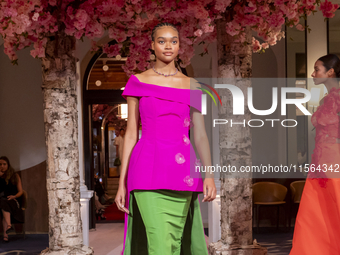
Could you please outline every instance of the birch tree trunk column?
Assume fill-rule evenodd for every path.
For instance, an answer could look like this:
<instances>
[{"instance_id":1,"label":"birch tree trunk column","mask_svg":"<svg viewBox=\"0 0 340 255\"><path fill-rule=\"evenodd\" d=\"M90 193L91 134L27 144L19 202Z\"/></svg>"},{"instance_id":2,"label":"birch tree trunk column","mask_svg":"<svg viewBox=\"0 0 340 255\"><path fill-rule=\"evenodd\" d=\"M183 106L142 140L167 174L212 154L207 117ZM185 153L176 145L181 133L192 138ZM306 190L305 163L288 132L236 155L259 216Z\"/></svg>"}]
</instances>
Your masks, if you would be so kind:
<instances>
[{"instance_id":1,"label":"birch tree trunk column","mask_svg":"<svg viewBox=\"0 0 340 255\"><path fill-rule=\"evenodd\" d=\"M74 55L75 39L72 37L53 37L47 41L46 52L46 57L42 60L43 82L42 86L44 101L44 112L45 134L47 150L47 184L49 215L49 247L40 254L93 254L93 250L83 245L82 226L81 222L80 201L79 159L78 144L77 106L76 83L76 61Z\"/></svg>"},{"instance_id":2,"label":"birch tree trunk column","mask_svg":"<svg viewBox=\"0 0 340 255\"><path fill-rule=\"evenodd\" d=\"M251 114L246 104L247 100L247 88L252 85L250 79L241 79L244 78L251 78L252 70L252 50L251 46L252 34L249 28L246 29L246 39L247 45L236 42L234 38L226 33L226 19L220 19L217 23L217 39L218 69L218 78L224 78L230 84L235 85L242 90L245 97L245 115L233 115L232 94L226 89L217 89L222 101L222 107L219 107L219 119L226 119L230 122L224 125L219 125L220 131L219 135L220 147L220 164L223 166L235 166L237 170L242 166L252 166L252 159L251 146L252 140L250 127L246 124L251 118ZM209 249L210 255L234 255L267 254L267 249L260 246L252 240L252 173L241 173L241 175L226 173L221 173L221 189L220 193L221 205L221 240L210 245ZM231 127L230 120L234 123Z\"/></svg>"}]
</instances>

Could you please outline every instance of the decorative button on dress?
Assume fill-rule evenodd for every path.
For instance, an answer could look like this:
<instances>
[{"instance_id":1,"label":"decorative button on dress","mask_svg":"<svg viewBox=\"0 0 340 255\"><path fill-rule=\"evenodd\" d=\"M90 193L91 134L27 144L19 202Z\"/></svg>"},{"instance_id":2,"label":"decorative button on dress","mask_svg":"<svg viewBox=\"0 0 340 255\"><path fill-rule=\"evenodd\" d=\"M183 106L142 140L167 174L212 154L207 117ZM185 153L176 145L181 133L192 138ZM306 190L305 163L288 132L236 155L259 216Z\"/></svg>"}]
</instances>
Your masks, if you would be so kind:
<instances>
[{"instance_id":1,"label":"decorative button on dress","mask_svg":"<svg viewBox=\"0 0 340 255\"><path fill-rule=\"evenodd\" d=\"M198 193L203 193L203 183L201 173L195 171L198 160L189 138L189 130L192 125L191 121L190 110L196 110L201 111L201 98L202 92L198 89L183 89L168 87L140 82L136 76L132 75L128 81L122 94L125 99L130 96L139 98L139 110L142 127L142 136L132 150L127 169L127 194L125 206L129 208L130 214L125 214L124 242L123 255L141 255L148 254L147 249L149 238L146 238L146 232L143 223L147 218L140 214L135 195L139 190L148 191L160 191L169 190L165 192L177 191L185 193L185 199L189 199L186 194L190 194L187 212L184 230L178 254L193 255L203 255L208 254L205 242L198 197ZM168 254L177 254L176 251ZM143 196L138 195L141 200Z\"/></svg>"}]
</instances>

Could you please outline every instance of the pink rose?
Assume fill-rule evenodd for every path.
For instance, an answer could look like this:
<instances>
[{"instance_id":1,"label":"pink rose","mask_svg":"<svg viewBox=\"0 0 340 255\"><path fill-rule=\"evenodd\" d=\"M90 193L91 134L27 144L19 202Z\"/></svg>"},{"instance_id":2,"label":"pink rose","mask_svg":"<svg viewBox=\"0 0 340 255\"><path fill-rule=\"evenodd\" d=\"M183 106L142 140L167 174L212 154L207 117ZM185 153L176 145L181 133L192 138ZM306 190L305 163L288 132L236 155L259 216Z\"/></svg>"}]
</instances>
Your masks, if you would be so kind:
<instances>
[{"instance_id":1,"label":"pink rose","mask_svg":"<svg viewBox=\"0 0 340 255\"><path fill-rule=\"evenodd\" d=\"M38 21L39 15L40 14L36 12L36 14L35 12L32 18L33 21Z\"/></svg>"},{"instance_id":2,"label":"pink rose","mask_svg":"<svg viewBox=\"0 0 340 255\"><path fill-rule=\"evenodd\" d=\"M304 31L304 26L301 25L303 24L299 24L296 26L296 30L297 29L300 31Z\"/></svg>"},{"instance_id":3,"label":"pink rose","mask_svg":"<svg viewBox=\"0 0 340 255\"><path fill-rule=\"evenodd\" d=\"M195 36L200 37L202 36L203 32L201 29L199 29L195 31L194 34Z\"/></svg>"}]
</instances>

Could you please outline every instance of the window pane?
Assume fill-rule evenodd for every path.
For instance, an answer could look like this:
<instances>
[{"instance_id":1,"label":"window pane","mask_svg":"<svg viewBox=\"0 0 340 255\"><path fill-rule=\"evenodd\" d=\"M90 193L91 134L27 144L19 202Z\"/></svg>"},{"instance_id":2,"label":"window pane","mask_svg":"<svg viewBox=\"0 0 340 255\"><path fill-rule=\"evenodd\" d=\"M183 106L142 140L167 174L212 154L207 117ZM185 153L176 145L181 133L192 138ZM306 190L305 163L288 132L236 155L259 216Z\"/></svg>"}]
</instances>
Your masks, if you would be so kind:
<instances>
[{"instance_id":1,"label":"window pane","mask_svg":"<svg viewBox=\"0 0 340 255\"><path fill-rule=\"evenodd\" d=\"M335 16L333 18L329 19L329 42L328 40L329 46L329 53L332 54L337 54L340 58L340 9L339 9L335 12Z\"/></svg>"}]
</instances>

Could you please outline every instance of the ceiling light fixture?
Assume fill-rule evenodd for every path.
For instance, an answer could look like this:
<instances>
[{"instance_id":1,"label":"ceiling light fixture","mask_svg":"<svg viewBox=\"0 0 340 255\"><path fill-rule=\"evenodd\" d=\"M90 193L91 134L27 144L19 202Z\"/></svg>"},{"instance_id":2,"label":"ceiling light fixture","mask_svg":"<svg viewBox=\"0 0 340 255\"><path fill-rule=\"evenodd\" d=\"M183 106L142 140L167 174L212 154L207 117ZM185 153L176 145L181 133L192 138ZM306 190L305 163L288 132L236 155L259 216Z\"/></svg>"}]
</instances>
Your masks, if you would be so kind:
<instances>
[{"instance_id":1,"label":"ceiling light fixture","mask_svg":"<svg viewBox=\"0 0 340 255\"><path fill-rule=\"evenodd\" d=\"M108 71L109 68L107 64L106 65L107 61L108 60L103 60L103 67L102 68L105 72Z\"/></svg>"},{"instance_id":2,"label":"ceiling light fixture","mask_svg":"<svg viewBox=\"0 0 340 255\"><path fill-rule=\"evenodd\" d=\"M104 65L103 68L103 69L105 72L109 70L109 69L108 65Z\"/></svg>"}]
</instances>

